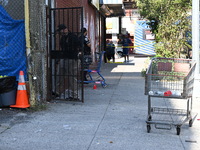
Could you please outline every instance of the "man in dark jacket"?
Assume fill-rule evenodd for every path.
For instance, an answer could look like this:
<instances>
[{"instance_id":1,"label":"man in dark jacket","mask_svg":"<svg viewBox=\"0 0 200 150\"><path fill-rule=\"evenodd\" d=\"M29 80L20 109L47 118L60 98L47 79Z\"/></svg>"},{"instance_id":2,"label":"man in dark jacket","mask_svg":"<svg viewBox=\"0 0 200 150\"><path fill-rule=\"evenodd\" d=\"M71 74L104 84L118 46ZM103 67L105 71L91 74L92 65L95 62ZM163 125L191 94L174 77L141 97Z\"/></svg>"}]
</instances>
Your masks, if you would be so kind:
<instances>
[{"instance_id":1,"label":"man in dark jacket","mask_svg":"<svg viewBox=\"0 0 200 150\"><path fill-rule=\"evenodd\" d=\"M60 45L61 46L61 50L65 52L64 53L66 57L66 58L73 59L78 59L78 55L79 51L78 46L80 45L79 40L76 35L75 35L69 31L67 27L64 25L62 24L58 26L58 30L61 34Z\"/></svg>"},{"instance_id":2,"label":"man in dark jacket","mask_svg":"<svg viewBox=\"0 0 200 150\"><path fill-rule=\"evenodd\" d=\"M65 97L63 98L75 99L79 99L78 90L78 80L77 80L79 69L78 67L80 66L78 57L79 49L80 44L77 36L69 31L69 30L64 24L60 24L57 31L61 34L61 37L59 43L60 43L61 51L63 51L64 56L62 57L66 58L60 61L64 61L59 64L63 67L61 67L62 69L60 70L64 70L62 73L62 75L67 75L62 84L64 84L64 89L65 89L64 93L63 93ZM65 82L66 80L66 84Z\"/></svg>"}]
</instances>

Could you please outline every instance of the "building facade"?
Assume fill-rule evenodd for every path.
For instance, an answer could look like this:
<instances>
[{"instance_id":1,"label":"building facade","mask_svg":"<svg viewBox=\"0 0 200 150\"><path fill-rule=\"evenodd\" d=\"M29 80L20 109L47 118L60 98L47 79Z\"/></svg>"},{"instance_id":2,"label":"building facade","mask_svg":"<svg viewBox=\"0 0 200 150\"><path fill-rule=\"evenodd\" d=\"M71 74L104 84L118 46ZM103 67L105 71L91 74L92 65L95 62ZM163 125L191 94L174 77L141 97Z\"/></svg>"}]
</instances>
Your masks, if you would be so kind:
<instances>
[{"instance_id":1,"label":"building facade","mask_svg":"<svg viewBox=\"0 0 200 150\"><path fill-rule=\"evenodd\" d=\"M99 10L99 1L95 0L91 1L85 0L75 0L71 1L61 0L55 0L55 4L54 7L57 8L62 8L79 7L83 7L83 25L88 31L88 37L90 38L91 42L91 46L93 57L96 51L97 52L104 50L104 45L105 27L105 17Z\"/></svg>"},{"instance_id":2,"label":"building facade","mask_svg":"<svg viewBox=\"0 0 200 150\"><path fill-rule=\"evenodd\" d=\"M51 94L49 90L49 86L48 73L50 67L49 62L49 53L48 55L49 47L49 23L50 9L55 8L66 8L83 7L83 25L88 31L88 36L90 39L93 59L95 62L95 52L99 52L105 50L106 40L106 18L111 17L124 16L123 0L75 0L71 1L67 0L18 0L17 3L14 1L2 0L0 3L6 10L11 17L15 20L24 20L24 32L25 40L24 52L26 56L26 62L25 66L27 71L26 74L25 73L28 90L30 94L29 97L31 105L39 104L45 102L49 99L48 95ZM15 59L15 55L12 59ZM119 30L121 29L119 26Z\"/></svg>"}]
</instances>

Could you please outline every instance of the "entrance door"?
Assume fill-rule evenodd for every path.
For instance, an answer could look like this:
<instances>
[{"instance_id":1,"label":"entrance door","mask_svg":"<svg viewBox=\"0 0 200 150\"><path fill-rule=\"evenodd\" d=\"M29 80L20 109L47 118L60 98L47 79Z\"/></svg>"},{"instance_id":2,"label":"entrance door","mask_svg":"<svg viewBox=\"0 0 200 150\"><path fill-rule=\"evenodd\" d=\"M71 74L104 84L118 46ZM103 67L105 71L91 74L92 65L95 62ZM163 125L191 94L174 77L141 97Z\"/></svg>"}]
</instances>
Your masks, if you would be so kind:
<instances>
[{"instance_id":1,"label":"entrance door","mask_svg":"<svg viewBox=\"0 0 200 150\"><path fill-rule=\"evenodd\" d=\"M52 92L50 99L54 99L70 101L77 101L84 102L84 93L82 80L83 76L83 72L80 70L83 70L82 59L80 54L83 53L83 43L79 37L81 33L81 29L83 26L83 11L82 7L77 7L73 8L56 8L50 9L49 20L49 36L50 34L49 41L49 68L50 81L49 85Z\"/></svg>"}]
</instances>

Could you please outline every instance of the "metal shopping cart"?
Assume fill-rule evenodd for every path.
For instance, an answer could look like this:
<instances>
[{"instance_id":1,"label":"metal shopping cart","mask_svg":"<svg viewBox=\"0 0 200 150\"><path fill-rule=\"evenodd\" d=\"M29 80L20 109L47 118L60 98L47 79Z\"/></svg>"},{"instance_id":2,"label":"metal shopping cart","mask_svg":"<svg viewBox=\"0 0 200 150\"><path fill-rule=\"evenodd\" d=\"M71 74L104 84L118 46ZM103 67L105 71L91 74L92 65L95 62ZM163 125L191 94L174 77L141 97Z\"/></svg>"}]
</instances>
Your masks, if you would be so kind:
<instances>
[{"instance_id":1,"label":"metal shopping cart","mask_svg":"<svg viewBox=\"0 0 200 150\"><path fill-rule=\"evenodd\" d=\"M103 54L104 56L105 51L100 52L102 53L97 53L97 67L94 69L87 69L83 70L88 72L87 73L88 78L87 76L88 81L84 81L84 83L93 83L94 85L97 84L101 84L103 88L107 87L107 85L105 79L101 74L100 72L103 59Z\"/></svg>"},{"instance_id":2,"label":"metal shopping cart","mask_svg":"<svg viewBox=\"0 0 200 150\"><path fill-rule=\"evenodd\" d=\"M192 116L192 94L193 90L194 78L194 73L196 64L192 60L188 59L163 58L162 58L153 58L151 61L145 76L145 95L148 95L148 114L146 122L147 126L147 132L149 133L151 129L151 125L154 124L156 129L171 129L174 125L177 131L177 135L179 135L181 130L181 125L188 121L189 121L189 127L191 127L195 118L196 118L197 114L193 114L195 116ZM165 101L176 100L180 99L182 100L186 100L186 108L182 109L171 108L167 103L163 103L164 106L160 105L157 106L153 105L152 107L152 100L153 98L161 100L161 98Z\"/></svg>"}]
</instances>

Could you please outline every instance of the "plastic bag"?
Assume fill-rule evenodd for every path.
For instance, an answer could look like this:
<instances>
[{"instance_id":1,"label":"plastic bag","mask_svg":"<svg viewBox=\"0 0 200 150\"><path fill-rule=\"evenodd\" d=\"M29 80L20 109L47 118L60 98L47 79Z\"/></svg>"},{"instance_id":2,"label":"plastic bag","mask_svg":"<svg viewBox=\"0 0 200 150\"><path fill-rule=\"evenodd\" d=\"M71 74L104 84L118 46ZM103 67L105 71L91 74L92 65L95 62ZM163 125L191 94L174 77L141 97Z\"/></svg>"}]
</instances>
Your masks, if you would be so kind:
<instances>
[{"instance_id":1,"label":"plastic bag","mask_svg":"<svg viewBox=\"0 0 200 150\"><path fill-rule=\"evenodd\" d=\"M16 77L14 76L10 76L6 77L0 78L0 93L3 93L8 92L16 88L17 86Z\"/></svg>"}]
</instances>

